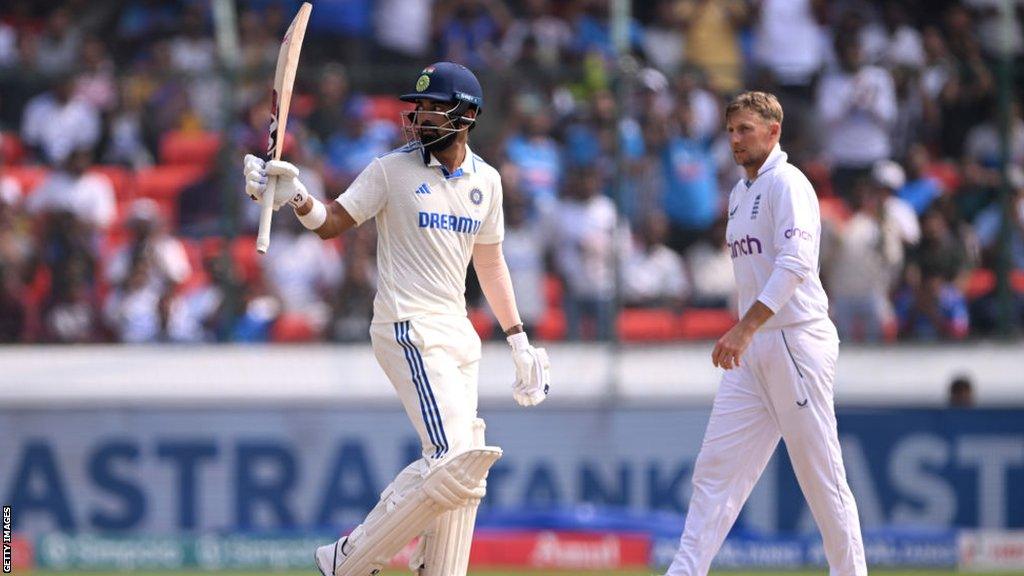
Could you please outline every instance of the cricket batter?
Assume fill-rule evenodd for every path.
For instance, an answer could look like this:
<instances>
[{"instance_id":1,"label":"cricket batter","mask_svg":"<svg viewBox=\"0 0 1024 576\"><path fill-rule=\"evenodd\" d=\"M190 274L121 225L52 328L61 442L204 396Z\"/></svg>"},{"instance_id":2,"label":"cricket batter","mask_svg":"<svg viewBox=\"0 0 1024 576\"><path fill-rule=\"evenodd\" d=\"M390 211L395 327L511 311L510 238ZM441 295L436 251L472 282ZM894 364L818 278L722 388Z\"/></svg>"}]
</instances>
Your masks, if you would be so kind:
<instances>
[{"instance_id":1,"label":"cricket batter","mask_svg":"<svg viewBox=\"0 0 1024 576\"><path fill-rule=\"evenodd\" d=\"M532 406L546 399L550 378L546 350L531 346L521 323L501 246L504 230L500 174L469 149L468 136L483 108L483 91L472 71L458 64L440 61L418 74L413 91L400 99L415 104L415 110L402 116L409 144L375 159L337 200L328 206L308 194L294 165L279 160L265 163L251 155L245 157L246 192L259 202L271 177L277 177L273 209L290 204L302 224L326 240L375 217L378 234L379 283L370 335L375 356L394 387L422 443L422 458L405 468L383 492L378 504L351 534L316 550L315 561L323 576L368 576L378 573L414 536L423 535L409 567L419 576L465 576L477 507L484 494L487 469L502 455L499 448L484 446L484 422L477 417L477 376L482 344L467 317L464 295L467 266L472 261L484 293L511 345L516 374L513 396L520 405Z\"/></svg>"},{"instance_id":2,"label":"cricket batter","mask_svg":"<svg viewBox=\"0 0 1024 576\"><path fill-rule=\"evenodd\" d=\"M834 412L833 387L839 343L836 329L827 315L828 303L818 275L820 224L818 201L810 183L778 146L784 112L774 94L747 92L736 97L726 108L726 122L734 160L747 174L731 191L728 208L727 242L732 256L741 320L717 341L712 353L712 363L725 369L693 474L693 491L680 545L666 576L704 576L780 439L784 439L797 479L823 537L824 548L832 576L865 576L867 571L857 509L845 475Z\"/></svg>"}]
</instances>

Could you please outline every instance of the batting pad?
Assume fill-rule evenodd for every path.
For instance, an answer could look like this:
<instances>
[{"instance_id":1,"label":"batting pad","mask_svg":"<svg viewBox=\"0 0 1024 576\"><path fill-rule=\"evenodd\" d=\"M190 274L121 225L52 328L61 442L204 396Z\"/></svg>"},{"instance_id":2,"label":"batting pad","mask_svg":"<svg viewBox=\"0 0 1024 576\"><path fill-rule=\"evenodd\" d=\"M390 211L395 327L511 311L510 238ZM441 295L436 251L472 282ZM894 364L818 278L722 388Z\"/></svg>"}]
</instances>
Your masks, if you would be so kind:
<instances>
[{"instance_id":1,"label":"batting pad","mask_svg":"<svg viewBox=\"0 0 1024 576\"><path fill-rule=\"evenodd\" d=\"M410 568L419 576L466 576L478 507L481 499L474 499L460 508L443 513L434 521L432 529L423 535L417 550L410 562ZM485 423L483 419L478 418L473 421L473 438L474 446L483 447L485 442L484 437ZM481 498L486 490L486 480L480 480Z\"/></svg>"},{"instance_id":2,"label":"batting pad","mask_svg":"<svg viewBox=\"0 0 1024 576\"><path fill-rule=\"evenodd\" d=\"M419 576L464 576L467 571L477 512L480 500L476 500L458 509L447 512L438 517L434 525L434 532L423 536L427 540ZM481 481L481 491L485 488L486 481Z\"/></svg>"},{"instance_id":3,"label":"batting pad","mask_svg":"<svg viewBox=\"0 0 1024 576\"><path fill-rule=\"evenodd\" d=\"M443 513L479 501L485 493L483 481L489 469L502 455L501 449L496 447L472 448L450 459L430 472L419 485L411 485L401 492L392 492L377 506L385 506L380 514L371 513L364 524L355 529L345 540L339 551L334 572L335 576L374 576L414 537L418 535Z\"/></svg>"}]
</instances>

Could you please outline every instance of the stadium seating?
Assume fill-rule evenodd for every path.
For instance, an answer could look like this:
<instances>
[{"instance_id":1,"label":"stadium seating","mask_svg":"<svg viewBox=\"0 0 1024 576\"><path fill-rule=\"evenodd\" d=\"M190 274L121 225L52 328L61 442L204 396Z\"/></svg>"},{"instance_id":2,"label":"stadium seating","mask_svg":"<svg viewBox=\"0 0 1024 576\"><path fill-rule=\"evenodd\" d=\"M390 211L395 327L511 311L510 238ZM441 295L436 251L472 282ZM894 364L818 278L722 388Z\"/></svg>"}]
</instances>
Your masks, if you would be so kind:
<instances>
[{"instance_id":1,"label":"stadium seating","mask_svg":"<svg viewBox=\"0 0 1024 576\"><path fill-rule=\"evenodd\" d=\"M213 132L179 131L173 131L165 134L161 139L159 153L161 163L167 165L198 165L208 168L212 166L216 160L221 143L220 134Z\"/></svg>"},{"instance_id":2,"label":"stadium seating","mask_svg":"<svg viewBox=\"0 0 1024 576\"><path fill-rule=\"evenodd\" d=\"M27 196L39 186L46 177L49 172L47 168L40 166L7 166L3 168L2 173L11 177L18 181L22 189L22 193Z\"/></svg>"},{"instance_id":3,"label":"stadium seating","mask_svg":"<svg viewBox=\"0 0 1024 576\"><path fill-rule=\"evenodd\" d=\"M676 314L667 309L627 309L621 311L618 318L618 333L621 340L627 342L669 341L676 339L680 336L680 323Z\"/></svg>"},{"instance_id":4,"label":"stadium seating","mask_svg":"<svg viewBox=\"0 0 1024 576\"><path fill-rule=\"evenodd\" d=\"M482 340L487 340L491 338L495 331L495 320L488 309L481 307L475 307L468 310L468 317L476 332Z\"/></svg>"},{"instance_id":5,"label":"stadium seating","mask_svg":"<svg viewBox=\"0 0 1024 576\"><path fill-rule=\"evenodd\" d=\"M679 317L680 329L679 335L683 339L689 340L710 339L717 339L726 333L737 321L735 315L730 310L714 309L688 309Z\"/></svg>"}]
</instances>

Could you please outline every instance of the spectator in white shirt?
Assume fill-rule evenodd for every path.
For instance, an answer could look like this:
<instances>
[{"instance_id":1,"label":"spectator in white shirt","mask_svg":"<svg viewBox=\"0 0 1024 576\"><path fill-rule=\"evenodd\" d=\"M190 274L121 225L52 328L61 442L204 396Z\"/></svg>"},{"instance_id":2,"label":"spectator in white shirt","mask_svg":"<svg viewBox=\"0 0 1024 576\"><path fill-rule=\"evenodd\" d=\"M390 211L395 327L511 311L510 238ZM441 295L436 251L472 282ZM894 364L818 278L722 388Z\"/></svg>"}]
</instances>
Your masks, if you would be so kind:
<instances>
[{"instance_id":1,"label":"spectator in white shirt","mask_svg":"<svg viewBox=\"0 0 1024 576\"><path fill-rule=\"evenodd\" d=\"M889 2L884 4L881 21L870 22L862 27L859 35L866 62L873 64L890 66L922 67L926 61L921 33L909 24L906 9L900 2Z\"/></svg>"},{"instance_id":2,"label":"spectator in white shirt","mask_svg":"<svg viewBox=\"0 0 1024 576\"><path fill-rule=\"evenodd\" d=\"M896 117L897 105L892 77L886 69L863 65L859 44L854 38L842 37L836 42L840 68L825 76L819 85L817 97L817 107L821 121L826 154L831 163L834 186L841 197L850 200L854 182L859 178L868 175L874 162L891 157L891 129Z\"/></svg>"},{"instance_id":3,"label":"spectator in white shirt","mask_svg":"<svg viewBox=\"0 0 1024 576\"><path fill-rule=\"evenodd\" d=\"M736 284L732 264L731 250L726 242L727 220L723 214L715 223L707 235L688 248L685 255L687 269L692 288L688 302L689 307L710 308L735 309Z\"/></svg>"},{"instance_id":4,"label":"spectator in white shirt","mask_svg":"<svg viewBox=\"0 0 1024 576\"><path fill-rule=\"evenodd\" d=\"M527 330L539 323L546 308L544 288L545 272L544 264L545 238L538 221L529 219L530 201L519 192L512 169L503 169L502 175L505 210L505 238L503 242L503 253L508 266L521 318Z\"/></svg>"},{"instance_id":5,"label":"spectator in white shirt","mask_svg":"<svg viewBox=\"0 0 1024 576\"><path fill-rule=\"evenodd\" d=\"M895 318L889 298L889 292L899 274L903 259L903 248L899 232L886 221L883 206L885 192L874 187L868 179L862 179L855 184L854 195L856 212L837 232L830 248L822 259L831 302L832 314L841 338L845 341L878 341L882 339L886 325L892 326Z\"/></svg>"},{"instance_id":6,"label":"spectator in white shirt","mask_svg":"<svg viewBox=\"0 0 1024 576\"><path fill-rule=\"evenodd\" d=\"M569 339L582 337L604 339L611 335L611 321L614 292L613 260L614 254L613 236L616 224L616 210L612 201L602 193L604 181L598 167L588 166L576 171L563 189L563 196L554 215L554 245L556 261L566 287L565 308Z\"/></svg>"},{"instance_id":7,"label":"spectator in white shirt","mask_svg":"<svg viewBox=\"0 0 1024 576\"><path fill-rule=\"evenodd\" d=\"M38 37L37 50L35 57L36 69L45 74L69 73L78 61L81 44L81 31L73 25L71 14L67 8L59 7L51 11L43 33Z\"/></svg>"},{"instance_id":8,"label":"spectator in white shirt","mask_svg":"<svg viewBox=\"0 0 1024 576\"><path fill-rule=\"evenodd\" d=\"M50 173L35 192L28 198L26 209L32 214L59 212L70 212L79 222L94 230L101 231L106 230L113 222L116 215L116 203L114 189L110 179L105 174L85 172L91 163L91 151L87 149L77 149L68 159L62 167Z\"/></svg>"},{"instance_id":9,"label":"spectator in white shirt","mask_svg":"<svg viewBox=\"0 0 1024 576\"><path fill-rule=\"evenodd\" d=\"M165 339L167 327L167 309L169 294L163 294L150 283L152 261L140 255L134 255L128 269L126 278L108 296L104 305L104 317L117 341L128 343L152 343Z\"/></svg>"},{"instance_id":10,"label":"spectator in white shirt","mask_svg":"<svg viewBox=\"0 0 1024 576\"><path fill-rule=\"evenodd\" d=\"M810 86L814 76L824 64L828 50L822 36L820 19L825 5L824 0L763 0L755 4L755 16L753 56L756 63L772 74L774 82L781 86Z\"/></svg>"},{"instance_id":11,"label":"spectator in white shirt","mask_svg":"<svg viewBox=\"0 0 1024 576\"><path fill-rule=\"evenodd\" d=\"M120 285L127 281L136 260L145 260L146 286L159 294L169 295L178 286L187 280L192 274L192 268L182 242L167 232L166 224L158 206L154 200L144 198L136 200L130 205L127 227L132 236L130 242L118 250L111 259L106 269L107 280L113 285Z\"/></svg>"},{"instance_id":12,"label":"spectator in white shirt","mask_svg":"<svg viewBox=\"0 0 1024 576\"><path fill-rule=\"evenodd\" d=\"M31 99L26 106L22 122L22 141L41 160L52 165L58 165L64 162L74 150L95 147L100 137L100 115L96 108L87 101L72 97L74 86L74 79L70 76L64 76L58 80L52 90L39 95Z\"/></svg>"},{"instance_id":13,"label":"spectator in white shirt","mask_svg":"<svg viewBox=\"0 0 1024 576\"><path fill-rule=\"evenodd\" d=\"M921 236L921 229L917 213L908 201L900 197L896 193L903 188L906 182L905 172L901 166L892 160L880 160L873 165L870 179L877 191L881 193L882 213L887 226L893 228L906 250L919 244Z\"/></svg>"},{"instance_id":14,"label":"spectator in white shirt","mask_svg":"<svg viewBox=\"0 0 1024 576\"><path fill-rule=\"evenodd\" d=\"M573 40L572 32L567 22L551 14L550 0L527 0L524 4L525 15L515 19L504 36L500 49L505 65L514 66L521 61L528 47L532 46L533 62L548 70L556 70L563 65L562 58L569 49Z\"/></svg>"},{"instance_id":15,"label":"spectator in white shirt","mask_svg":"<svg viewBox=\"0 0 1024 576\"><path fill-rule=\"evenodd\" d=\"M304 229L296 218L281 219L274 227L271 240L276 249L268 252L264 259L264 273L267 284L280 301L282 312L293 316L292 320L307 325L314 335L322 333L330 320L331 312L329 296L337 291L342 279L342 261L337 242L325 242L315 235L303 233ZM304 178L309 174L317 174L311 169L302 174Z\"/></svg>"},{"instance_id":16,"label":"spectator in white shirt","mask_svg":"<svg viewBox=\"0 0 1024 576\"><path fill-rule=\"evenodd\" d=\"M689 286L682 258L664 244L668 231L668 220L663 212L657 211L647 214L637 231L633 245L623 266L622 288L624 301L627 306L640 307L660 307L681 308L689 290Z\"/></svg>"}]
</instances>

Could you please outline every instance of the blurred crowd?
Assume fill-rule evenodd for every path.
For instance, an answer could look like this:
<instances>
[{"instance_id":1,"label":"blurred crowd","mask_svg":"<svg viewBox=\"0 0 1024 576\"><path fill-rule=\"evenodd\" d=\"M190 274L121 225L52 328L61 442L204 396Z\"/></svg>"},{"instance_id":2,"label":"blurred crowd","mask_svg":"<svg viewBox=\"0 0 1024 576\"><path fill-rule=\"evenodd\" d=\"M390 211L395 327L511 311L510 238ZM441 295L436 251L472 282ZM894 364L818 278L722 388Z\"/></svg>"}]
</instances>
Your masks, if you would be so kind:
<instances>
[{"instance_id":1,"label":"blurred crowd","mask_svg":"<svg viewBox=\"0 0 1024 576\"><path fill-rule=\"evenodd\" d=\"M721 115L728 97L748 88L773 91L785 106L782 146L815 184L823 214L821 273L844 341L952 340L993 335L1004 321L1024 327L1024 121L1021 117L1022 9L1016 4L1004 36L1000 1L661 0L636 3L620 47L614 45L608 0L317 0L307 35L286 138L285 157L299 166L309 191L324 199L335 198L374 157L402 144L397 93L407 91L420 68L441 58L467 64L483 79L486 102L470 146L501 171L505 194L506 254L526 327L543 338L653 340L709 337L724 332L735 315L730 255L724 242L726 196L742 174L732 161ZM237 0L234 28L218 28L211 2L195 0L5 0L0 15L0 342L360 341L367 338L376 279L375 232L371 225L325 243L283 211L275 216L270 253L257 258L253 240L259 208L243 197L240 166L243 153L264 153L270 116L269 90L282 34L300 3L292 0ZM471 273L467 293L471 319L484 337L496 330ZM1001 246L1008 246L1013 291L1007 308L995 288ZM1010 97L1008 127L998 114L1001 84ZM1003 134L1009 138L1009 171L1001 172Z\"/></svg>"}]
</instances>

